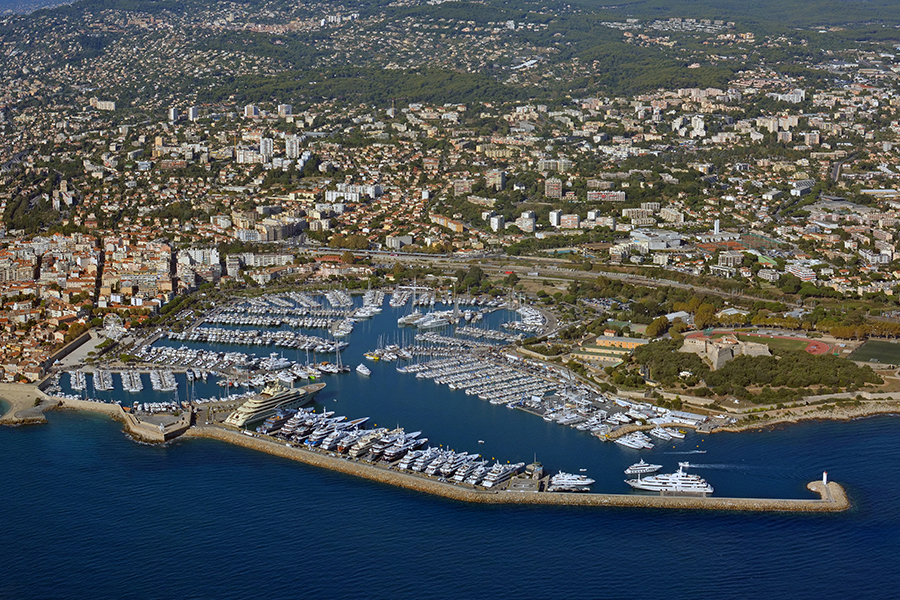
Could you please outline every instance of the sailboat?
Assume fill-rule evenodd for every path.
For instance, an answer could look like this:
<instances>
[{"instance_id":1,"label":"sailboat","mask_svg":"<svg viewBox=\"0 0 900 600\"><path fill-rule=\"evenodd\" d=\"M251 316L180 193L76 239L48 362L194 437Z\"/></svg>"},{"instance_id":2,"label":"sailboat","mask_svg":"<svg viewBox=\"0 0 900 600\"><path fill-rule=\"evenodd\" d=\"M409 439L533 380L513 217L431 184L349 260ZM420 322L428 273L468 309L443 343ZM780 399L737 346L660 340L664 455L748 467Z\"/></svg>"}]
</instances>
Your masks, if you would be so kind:
<instances>
[{"instance_id":1,"label":"sailboat","mask_svg":"<svg viewBox=\"0 0 900 600\"><path fill-rule=\"evenodd\" d=\"M411 305L412 309L411 312L404 316L400 317L397 321L398 325L414 325L423 318L422 313L416 308L417 304L416 294L417 290L417 283L414 278L413 295Z\"/></svg>"}]
</instances>

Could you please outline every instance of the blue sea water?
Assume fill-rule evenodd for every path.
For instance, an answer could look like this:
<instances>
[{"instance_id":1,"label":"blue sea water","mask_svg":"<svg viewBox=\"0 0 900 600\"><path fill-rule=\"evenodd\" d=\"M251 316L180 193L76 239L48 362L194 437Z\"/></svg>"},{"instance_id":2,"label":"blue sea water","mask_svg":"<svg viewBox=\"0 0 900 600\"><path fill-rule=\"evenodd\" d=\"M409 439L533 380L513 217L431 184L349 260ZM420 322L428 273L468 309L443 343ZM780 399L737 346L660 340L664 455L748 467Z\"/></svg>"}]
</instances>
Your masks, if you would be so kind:
<instances>
[{"instance_id":1,"label":"blue sea water","mask_svg":"<svg viewBox=\"0 0 900 600\"><path fill-rule=\"evenodd\" d=\"M3 549L0 598L465 598L792 598L899 597L900 577L895 567L900 537L900 485L894 473L900 458L900 431L896 417L878 417L846 423L810 422L767 431L697 436L640 454L524 413L491 404L376 363L369 380L354 373L324 379L329 384L317 402L348 416L370 415L375 423L423 430L432 442L509 461L539 458L550 471L588 469L598 491L625 492L623 469L640 457L672 467L685 458L716 487L716 496L810 497L804 485L825 470L847 488L855 508L842 514L762 514L551 507L475 506L402 490L208 440L180 440L161 447L136 444L122 433L120 424L86 413L49 413L47 426L0 428L0 545ZM388 309L382 318L358 325L345 356L354 366L379 336L392 332Z\"/></svg>"}]
</instances>

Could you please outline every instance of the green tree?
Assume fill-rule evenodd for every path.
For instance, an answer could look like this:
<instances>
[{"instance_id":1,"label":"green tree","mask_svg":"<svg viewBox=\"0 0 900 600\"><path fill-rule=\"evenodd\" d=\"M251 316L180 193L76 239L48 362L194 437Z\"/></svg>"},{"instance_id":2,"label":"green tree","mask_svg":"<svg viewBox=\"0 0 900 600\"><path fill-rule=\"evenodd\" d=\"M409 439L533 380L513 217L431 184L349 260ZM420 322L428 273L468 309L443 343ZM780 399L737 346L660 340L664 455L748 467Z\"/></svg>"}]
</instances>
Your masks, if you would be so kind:
<instances>
[{"instance_id":1,"label":"green tree","mask_svg":"<svg viewBox=\"0 0 900 600\"><path fill-rule=\"evenodd\" d=\"M669 322L666 316L660 316L653 321L647 328L645 332L646 336L651 338L659 336L667 330Z\"/></svg>"},{"instance_id":2,"label":"green tree","mask_svg":"<svg viewBox=\"0 0 900 600\"><path fill-rule=\"evenodd\" d=\"M699 306L694 316L694 320L695 326L699 329L707 328L715 323L715 308L712 304L704 303Z\"/></svg>"}]
</instances>

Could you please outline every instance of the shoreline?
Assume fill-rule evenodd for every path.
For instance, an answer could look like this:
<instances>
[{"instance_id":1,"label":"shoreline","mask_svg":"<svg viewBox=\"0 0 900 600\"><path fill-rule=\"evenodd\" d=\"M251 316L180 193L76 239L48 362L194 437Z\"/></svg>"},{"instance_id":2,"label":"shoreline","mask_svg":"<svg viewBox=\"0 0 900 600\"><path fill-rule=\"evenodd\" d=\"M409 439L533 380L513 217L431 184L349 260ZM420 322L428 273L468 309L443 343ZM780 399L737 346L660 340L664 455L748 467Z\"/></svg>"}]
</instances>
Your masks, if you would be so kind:
<instances>
[{"instance_id":1,"label":"shoreline","mask_svg":"<svg viewBox=\"0 0 900 600\"><path fill-rule=\"evenodd\" d=\"M5 412L0 415L0 425L38 424L47 422L43 413L48 410L68 408L88 410L96 412L110 413L111 403L84 401L74 401L47 395L35 384L20 384L0 383L0 399L9 405ZM822 411L818 405L772 410L784 410L807 409L803 413L776 416L746 423L716 426L702 433L735 433L765 429L773 426L795 424L805 421L849 421L864 417L896 414L900 415L900 399L884 399L865 402L857 406L840 406L828 411ZM639 425L633 423L621 427L606 436L609 441L633 431L651 429L653 426ZM724 412L728 416L738 418L766 413L753 413L735 414ZM676 426L691 429L698 429L685 423ZM34 405L37 398L41 400L40 405ZM68 401L78 406L66 406Z\"/></svg>"},{"instance_id":2,"label":"shoreline","mask_svg":"<svg viewBox=\"0 0 900 600\"><path fill-rule=\"evenodd\" d=\"M39 424L47 422L44 412L57 406L57 402L40 390L37 385L29 384L18 384L0 383L0 396L8 406L6 410L0 417L0 425L16 425Z\"/></svg>"},{"instance_id":3,"label":"shoreline","mask_svg":"<svg viewBox=\"0 0 900 600\"><path fill-rule=\"evenodd\" d=\"M752 422L727 426L714 427L709 433L738 433L746 431L761 430L777 426L797 424L808 421L850 421L867 417L900 414L900 403L895 401L890 405L883 403L874 403L868 406L862 405L855 407L844 407L836 408L832 411L824 412L817 410L798 415L784 415Z\"/></svg>"}]
</instances>

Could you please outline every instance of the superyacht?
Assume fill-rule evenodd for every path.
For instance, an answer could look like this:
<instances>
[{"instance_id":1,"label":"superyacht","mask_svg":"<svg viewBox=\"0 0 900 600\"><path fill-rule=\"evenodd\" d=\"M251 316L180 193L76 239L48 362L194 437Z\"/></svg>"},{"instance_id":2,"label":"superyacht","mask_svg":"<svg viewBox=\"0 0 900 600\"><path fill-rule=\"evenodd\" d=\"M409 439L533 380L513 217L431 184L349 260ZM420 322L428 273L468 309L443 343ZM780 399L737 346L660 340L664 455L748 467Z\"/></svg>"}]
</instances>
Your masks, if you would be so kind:
<instances>
[{"instance_id":1,"label":"superyacht","mask_svg":"<svg viewBox=\"0 0 900 600\"><path fill-rule=\"evenodd\" d=\"M557 491L574 492L587 492L595 480L584 475L580 475L561 472L551 477L548 491L553 492Z\"/></svg>"},{"instance_id":2,"label":"superyacht","mask_svg":"<svg viewBox=\"0 0 900 600\"><path fill-rule=\"evenodd\" d=\"M268 386L259 394L250 399L226 418L225 423L237 427L243 427L255 422L261 421L271 416L280 408L298 408L311 402L316 394L325 387L325 383L318 383L296 388L284 388L276 384Z\"/></svg>"},{"instance_id":3,"label":"superyacht","mask_svg":"<svg viewBox=\"0 0 900 600\"><path fill-rule=\"evenodd\" d=\"M634 489L650 491L658 491L662 495L695 495L706 496L713 493L713 487L698 475L688 474L683 470L691 465L686 462L680 462L678 472L671 474L664 474L641 478L626 480L626 483Z\"/></svg>"},{"instance_id":4,"label":"superyacht","mask_svg":"<svg viewBox=\"0 0 900 600\"><path fill-rule=\"evenodd\" d=\"M639 462L632 465L625 470L625 474L630 475L640 475L658 472L662 467L662 465L646 463L642 458Z\"/></svg>"}]
</instances>

